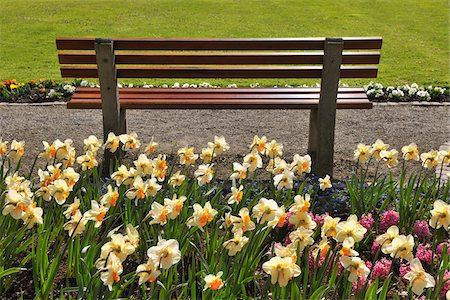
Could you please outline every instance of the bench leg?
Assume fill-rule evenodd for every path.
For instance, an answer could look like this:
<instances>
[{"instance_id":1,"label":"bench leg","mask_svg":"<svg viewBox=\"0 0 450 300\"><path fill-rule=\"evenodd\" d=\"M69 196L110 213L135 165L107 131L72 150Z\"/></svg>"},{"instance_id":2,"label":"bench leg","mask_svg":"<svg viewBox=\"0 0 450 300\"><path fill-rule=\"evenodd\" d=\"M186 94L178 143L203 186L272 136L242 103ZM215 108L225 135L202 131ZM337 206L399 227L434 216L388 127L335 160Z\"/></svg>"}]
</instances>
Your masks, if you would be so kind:
<instances>
[{"instance_id":1,"label":"bench leg","mask_svg":"<svg viewBox=\"0 0 450 300\"><path fill-rule=\"evenodd\" d=\"M317 156L319 139L318 122L318 111L317 109L313 109L310 111L309 128L308 152L309 156L310 155L312 162L312 168L313 172L317 172Z\"/></svg>"},{"instance_id":2,"label":"bench leg","mask_svg":"<svg viewBox=\"0 0 450 300\"><path fill-rule=\"evenodd\" d=\"M316 118L317 120L317 169L316 173L318 176L333 175L334 143L334 137L336 113L336 104L339 84L340 72L340 67L342 62L343 40L340 38L326 38L324 46L324 54L322 75L319 105Z\"/></svg>"}]
</instances>

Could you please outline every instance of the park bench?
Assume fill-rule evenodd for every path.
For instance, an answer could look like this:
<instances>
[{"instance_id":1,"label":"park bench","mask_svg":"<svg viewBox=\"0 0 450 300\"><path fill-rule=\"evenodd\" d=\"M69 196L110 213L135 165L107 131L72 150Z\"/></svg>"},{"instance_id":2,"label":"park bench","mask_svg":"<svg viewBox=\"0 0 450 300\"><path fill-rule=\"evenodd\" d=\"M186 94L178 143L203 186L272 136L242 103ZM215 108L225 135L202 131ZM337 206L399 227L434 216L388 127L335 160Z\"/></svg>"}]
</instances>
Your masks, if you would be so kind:
<instances>
[{"instance_id":1,"label":"park bench","mask_svg":"<svg viewBox=\"0 0 450 300\"><path fill-rule=\"evenodd\" d=\"M371 109L372 105L363 88L338 87L340 78L376 78L382 40L378 37L352 38L300 38L242 39L131 39L57 38L56 41L62 78L99 78L100 88L78 88L66 107L70 109L102 109L104 137L110 132L117 134L126 133L126 109L310 109L310 123L308 153L313 157L313 166L318 175L332 174L333 168L334 138L336 109ZM304 78L321 78L320 88L159 88L117 88L117 78Z\"/></svg>"}]
</instances>

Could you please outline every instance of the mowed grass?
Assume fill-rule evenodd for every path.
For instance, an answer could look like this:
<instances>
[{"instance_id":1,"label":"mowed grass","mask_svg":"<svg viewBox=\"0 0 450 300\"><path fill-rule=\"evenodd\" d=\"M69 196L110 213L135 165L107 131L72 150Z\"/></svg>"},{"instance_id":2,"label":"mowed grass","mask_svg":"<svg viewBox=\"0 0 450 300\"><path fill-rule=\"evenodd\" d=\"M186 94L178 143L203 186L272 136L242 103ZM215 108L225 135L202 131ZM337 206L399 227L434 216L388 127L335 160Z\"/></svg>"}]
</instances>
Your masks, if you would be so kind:
<instances>
[{"instance_id":1,"label":"mowed grass","mask_svg":"<svg viewBox=\"0 0 450 300\"><path fill-rule=\"evenodd\" d=\"M213 37L302 37L345 36L383 36L382 56L379 75L376 80L384 84L396 84L416 82L420 84L449 84L449 56L448 21L449 9L447 1L418 0L414 1L388 0L369 1L349 0L306 0L278 1L274 0L248 1L163 1L135 0L107 1L98 0L82 1L18 0L14 1L0 0L0 81L14 78L20 81L43 78L60 79L55 42L56 36L81 37L146 37L150 38L173 37L188 38ZM254 79L243 81L210 79L206 81L221 84L236 82L242 83L257 82L264 85L310 83L318 80L266 80ZM178 80L170 79L152 80L148 78L147 83L159 84L163 82L172 83ZM366 84L370 79L344 81L353 84ZM202 82L199 80L189 80L189 82Z\"/></svg>"}]
</instances>

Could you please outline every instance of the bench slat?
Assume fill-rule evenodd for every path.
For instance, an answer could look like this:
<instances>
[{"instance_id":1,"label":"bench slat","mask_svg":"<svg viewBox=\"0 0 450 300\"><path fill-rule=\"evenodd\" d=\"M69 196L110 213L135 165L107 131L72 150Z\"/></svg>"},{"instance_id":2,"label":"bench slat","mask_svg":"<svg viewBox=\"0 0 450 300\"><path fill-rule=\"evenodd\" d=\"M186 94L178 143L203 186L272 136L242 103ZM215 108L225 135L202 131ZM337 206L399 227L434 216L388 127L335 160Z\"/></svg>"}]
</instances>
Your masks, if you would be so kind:
<instances>
[{"instance_id":1,"label":"bench slat","mask_svg":"<svg viewBox=\"0 0 450 300\"><path fill-rule=\"evenodd\" d=\"M290 99L286 100L282 99L277 100L251 99L188 99L175 100L161 99L125 99L120 101L121 108L126 109L318 109L318 99L308 99L294 100ZM337 101L337 109L368 109L372 108L373 104L365 99L348 99ZM101 109L101 101L98 99L92 99L88 100L73 100L67 103L67 108L72 109Z\"/></svg>"},{"instance_id":2,"label":"bench slat","mask_svg":"<svg viewBox=\"0 0 450 300\"><path fill-rule=\"evenodd\" d=\"M253 38L217 39L144 39L118 38L114 40L114 50L269 50L323 50L325 38L273 38L269 39ZM56 42L57 50L94 50L94 46L95 38L81 38L57 37ZM381 49L382 41L382 37L344 37L344 50L365 49Z\"/></svg>"},{"instance_id":3,"label":"bench slat","mask_svg":"<svg viewBox=\"0 0 450 300\"><path fill-rule=\"evenodd\" d=\"M194 93L186 94L150 93L146 94L140 93L136 94L128 93L120 94L120 99L195 99L319 99L320 95L319 93L305 94L226 94L224 93L220 94L212 93L192 94ZM101 99L101 95L98 93L83 93L79 94L74 94L71 99ZM337 99L363 99L367 97L365 93L352 93L348 94L342 93L338 95Z\"/></svg>"},{"instance_id":4,"label":"bench slat","mask_svg":"<svg viewBox=\"0 0 450 300\"><path fill-rule=\"evenodd\" d=\"M323 68L319 66L301 67L225 67L221 68L217 67L202 67L188 66L184 67L162 66L155 67L131 66L119 66L117 69L117 77L120 78L321 78ZM340 78L376 78L378 68L375 66L342 66L340 74ZM77 78L98 78L97 66L61 66L61 73L62 77Z\"/></svg>"},{"instance_id":5,"label":"bench slat","mask_svg":"<svg viewBox=\"0 0 450 300\"><path fill-rule=\"evenodd\" d=\"M133 64L137 65L148 64L197 64L201 65L214 64L236 64L249 65L256 64L260 65L281 64L323 64L323 52L276 52L268 53L263 53L115 53L115 64ZM380 59L380 52L343 52L342 64L378 64ZM60 64L96 64L96 58L95 53L71 52L60 52L58 55Z\"/></svg>"}]
</instances>

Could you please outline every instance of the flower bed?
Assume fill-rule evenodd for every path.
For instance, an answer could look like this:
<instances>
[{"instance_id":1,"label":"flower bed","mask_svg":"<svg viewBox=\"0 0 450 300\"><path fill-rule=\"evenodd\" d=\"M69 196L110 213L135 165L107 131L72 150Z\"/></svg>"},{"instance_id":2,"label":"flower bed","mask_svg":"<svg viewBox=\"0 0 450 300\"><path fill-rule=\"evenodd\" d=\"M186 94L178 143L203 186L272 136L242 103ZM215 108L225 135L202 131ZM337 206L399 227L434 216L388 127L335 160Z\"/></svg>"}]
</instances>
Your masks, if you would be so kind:
<instances>
[{"instance_id":1,"label":"flower bed","mask_svg":"<svg viewBox=\"0 0 450 300\"><path fill-rule=\"evenodd\" d=\"M174 158L157 152L158 144L154 140L143 146L135 133L116 136L112 132L104 143L92 136L84 140L85 153L77 157L71 140L44 142L44 150L37 155L31 171L23 174L19 166L24 152L24 142L12 141L10 145L0 139L0 206L0 294L28 298L71 297L97 299L102 298L134 297L140 299L225 299L229 298L276 299L364 299L408 298L418 296L434 299L450 297L449 231L450 227L450 183L442 184L434 170L450 163L450 151L431 151L420 154L415 143L402 147L400 180L394 180L388 171L399 166L399 152L378 140L372 145L358 144L354 154L355 168L353 176L341 184L328 176L317 178L311 175L311 157L296 154L289 162L282 158L283 146L274 140L255 136L243 161L233 163L229 180L217 181L215 170L218 159L230 147L223 137L218 137L198 154L189 146L178 150ZM110 152L123 151L128 157L139 156L133 161L118 161L107 177L102 177L98 154L102 149ZM376 174L368 184L367 168L371 163L377 166ZM256 180L257 175L267 171L272 179L267 183ZM417 164L418 172L406 175L405 164ZM345 203L331 208L325 203ZM34 167L38 169L37 176L32 175Z\"/></svg>"},{"instance_id":2,"label":"flower bed","mask_svg":"<svg viewBox=\"0 0 450 300\"><path fill-rule=\"evenodd\" d=\"M38 82L32 80L26 83L19 83L15 80L8 80L4 82L0 82L0 102L25 103L32 103L62 101L68 101L77 87L99 87L98 84L84 80L77 79L72 82L58 82L51 80L41 80ZM364 87L370 100L376 102L409 102L413 101L436 102L449 102L450 100L448 87L429 86L425 87L414 84L394 87L392 86L384 87L380 84L371 82L370 84ZM176 82L172 85L167 85L155 86L148 84L137 85L130 83L122 83L117 86L122 87L138 87L151 88L155 87L170 88L218 88L221 86L214 86L206 82L195 84L186 83L182 84ZM237 88L237 84L229 84L226 88ZM250 87L255 88L260 87L258 83L250 84ZM286 85L282 87L292 88L296 86ZM306 84L298 87L308 87ZM316 87L321 86L316 83ZM347 86L345 83L341 86Z\"/></svg>"}]
</instances>

